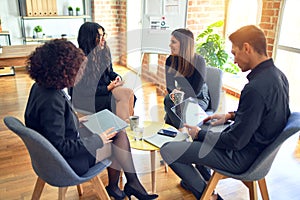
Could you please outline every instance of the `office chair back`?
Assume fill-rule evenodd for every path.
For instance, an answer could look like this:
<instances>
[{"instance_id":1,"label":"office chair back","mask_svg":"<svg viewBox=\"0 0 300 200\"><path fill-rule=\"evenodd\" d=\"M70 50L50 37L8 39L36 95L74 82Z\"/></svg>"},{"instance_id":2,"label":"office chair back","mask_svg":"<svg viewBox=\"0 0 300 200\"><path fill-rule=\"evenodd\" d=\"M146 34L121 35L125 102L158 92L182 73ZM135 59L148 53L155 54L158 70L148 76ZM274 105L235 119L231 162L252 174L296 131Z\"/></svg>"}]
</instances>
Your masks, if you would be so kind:
<instances>
[{"instance_id":1,"label":"office chair back","mask_svg":"<svg viewBox=\"0 0 300 200\"><path fill-rule=\"evenodd\" d=\"M79 177L73 170L62 156L50 142L40 134L32 129L27 127L20 121L14 117L9 116L4 118L4 122L8 128L18 135L22 140L27 148L30 155L32 166L36 174L42 179L49 184L53 186L60 187L64 187L78 185L84 182L89 180L98 174L111 164L111 160L104 160L100 162L96 165L91 168L87 173Z\"/></svg>"},{"instance_id":2,"label":"office chair back","mask_svg":"<svg viewBox=\"0 0 300 200\"><path fill-rule=\"evenodd\" d=\"M222 86L222 77L223 73L221 69L214 67L207 67L207 72L206 81L208 88L211 100L210 109L211 114L217 111L219 106L221 94Z\"/></svg>"}]
</instances>

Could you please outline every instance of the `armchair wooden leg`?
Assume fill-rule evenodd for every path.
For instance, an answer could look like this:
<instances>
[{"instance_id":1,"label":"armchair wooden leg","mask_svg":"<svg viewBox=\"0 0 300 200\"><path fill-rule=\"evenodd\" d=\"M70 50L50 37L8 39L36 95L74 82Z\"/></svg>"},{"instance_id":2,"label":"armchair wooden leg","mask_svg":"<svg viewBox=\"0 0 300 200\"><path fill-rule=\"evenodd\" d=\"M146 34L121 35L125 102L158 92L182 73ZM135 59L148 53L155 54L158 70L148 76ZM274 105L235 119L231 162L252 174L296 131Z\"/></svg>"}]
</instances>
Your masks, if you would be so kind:
<instances>
[{"instance_id":1,"label":"armchair wooden leg","mask_svg":"<svg viewBox=\"0 0 300 200\"><path fill-rule=\"evenodd\" d=\"M45 181L38 177L36 182L35 186L32 196L31 200L32 198L32 200L36 200L40 199L41 194L43 190L45 183Z\"/></svg>"},{"instance_id":2,"label":"armchair wooden leg","mask_svg":"<svg viewBox=\"0 0 300 200\"><path fill-rule=\"evenodd\" d=\"M243 181L244 184L248 187L249 191L250 200L258 200L257 192L257 188L256 183L255 181Z\"/></svg>"},{"instance_id":3,"label":"armchair wooden leg","mask_svg":"<svg viewBox=\"0 0 300 200\"><path fill-rule=\"evenodd\" d=\"M79 196L82 196L83 192L83 189L82 184L78 184L80 185L77 185L77 189Z\"/></svg>"},{"instance_id":4,"label":"armchair wooden leg","mask_svg":"<svg viewBox=\"0 0 300 200\"><path fill-rule=\"evenodd\" d=\"M168 173L168 164L166 163L164 163L165 167L165 173Z\"/></svg>"},{"instance_id":5,"label":"armchair wooden leg","mask_svg":"<svg viewBox=\"0 0 300 200\"><path fill-rule=\"evenodd\" d=\"M60 187L58 191L58 200L65 200L65 195L68 188L69 187Z\"/></svg>"},{"instance_id":6,"label":"armchair wooden leg","mask_svg":"<svg viewBox=\"0 0 300 200\"><path fill-rule=\"evenodd\" d=\"M262 197L263 200L269 200L269 198L266 182L264 177L262 180L261 178L258 182L258 183Z\"/></svg>"},{"instance_id":7,"label":"armchair wooden leg","mask_svg":"<svg viewBox=\"0 0 300 200\"><path fill-rule=\"evenodd\" d=\"M217 172L213 172L213 174L208 183L202 195L201 200L209 200L217 184L220 179L226 178L227 177Z\"/></svg>"},{"instance_id":8,"label":"armchair wooden leg","mask_svg":"<svg viewBox=\"0 0 300 200\"><path fill-rule=\"evenodd\" d=\"M110 200L110 198L102 182L98 177L99 176L95 176L95 177L91 179L91 181L94 187L95 187L95 191L96 191L98 195L101 200Z\"/></svg>"}]
</instances>

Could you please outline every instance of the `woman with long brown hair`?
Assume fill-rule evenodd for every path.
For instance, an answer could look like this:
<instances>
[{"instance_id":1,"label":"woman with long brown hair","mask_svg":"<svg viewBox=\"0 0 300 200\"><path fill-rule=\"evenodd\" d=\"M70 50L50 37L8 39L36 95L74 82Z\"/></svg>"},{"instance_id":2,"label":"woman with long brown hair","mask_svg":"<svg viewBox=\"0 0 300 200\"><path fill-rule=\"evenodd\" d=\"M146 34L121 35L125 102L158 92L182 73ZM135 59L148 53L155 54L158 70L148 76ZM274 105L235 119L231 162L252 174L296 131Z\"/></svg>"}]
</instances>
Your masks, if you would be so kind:
<instances>
[{"instance_id":1,"label":"woman with long brown hair","mask_svg":"<svg viewBox=\"0 0 300 200\"><path fill-rule=\"evenodd\" d=\"M171 55L167 58L165 66L166 82L166 88L168 92L164 100L164 105L166 113L165 122L177 128L181 128L182 126L179 118L173 113L171 109L174 105L173 94L179 91L184 92L184 99L191 97L195 98L198 102L201 107L205 110L209 108L210 99L207 86L205 82L206 80L206 68L205 61L203 57L195 53L194 46L194 35L190 30L181 28L174 30L171 34L171 38L169 47L171 51Z\"/></svg>"}]
</instances>

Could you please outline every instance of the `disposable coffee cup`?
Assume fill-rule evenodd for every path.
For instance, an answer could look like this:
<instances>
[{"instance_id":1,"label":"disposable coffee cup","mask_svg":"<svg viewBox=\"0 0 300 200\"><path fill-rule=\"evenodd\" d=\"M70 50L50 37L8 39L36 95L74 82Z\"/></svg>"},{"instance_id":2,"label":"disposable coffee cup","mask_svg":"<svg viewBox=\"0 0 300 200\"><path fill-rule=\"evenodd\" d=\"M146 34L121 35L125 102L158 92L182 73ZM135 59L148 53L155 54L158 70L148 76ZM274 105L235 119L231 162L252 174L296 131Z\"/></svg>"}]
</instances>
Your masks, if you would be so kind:
<instances>
[{"instance_id":1,"label":"disposable coffee cup","mask_svg":"<svg viewBox=\"0 0 300 200\"><path fill-rule=\"evenodd\" d=\"M139 126L139 116L131 116L129 117L130 125L131 130L135 130L133 129Z\"/></svg>"}]
</instances>

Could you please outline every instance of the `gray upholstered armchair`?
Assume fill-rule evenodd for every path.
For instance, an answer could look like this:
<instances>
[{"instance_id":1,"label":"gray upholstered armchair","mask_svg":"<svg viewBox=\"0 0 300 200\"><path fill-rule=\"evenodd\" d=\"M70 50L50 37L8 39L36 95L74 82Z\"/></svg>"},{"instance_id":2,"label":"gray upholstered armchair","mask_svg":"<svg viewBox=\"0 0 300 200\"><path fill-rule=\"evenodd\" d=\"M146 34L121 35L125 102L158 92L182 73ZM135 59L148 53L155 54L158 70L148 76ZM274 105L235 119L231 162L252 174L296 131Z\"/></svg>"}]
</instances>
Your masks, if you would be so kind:
<instances>
[{"instance_id":1,"label":"gray upholstered armchair","mask_svg":"<svg viewBox=\"0 0 300 200\"><path fill-rule=\"evenodd\" d=\"M219 180L226 178L233 178L241 181L247 186L249 190L250 200L257 200L256 180L257 181L260 189L263 200L268 200L269 198L265 177L269 171L271 167L276 155L280 148L283 142L291 136L296 133L300 130L300 112L293 112L290 116L286 125L284 129L280 135L262 152L248 170L241 174L234 174L224 171L216 169L213 169L214 171L200 200L207 200L209 199Z\"/></svg>"},{"instance_id":2,"label":"gray upholstered armchair","mask_svg":"<svg viewBox=\"0 0 300 200\"><path fill-rule=\"evenodd\" d=\"M68 186L73 186L77 185L79 195L82 195L83 190L80 184L87 181L92 181L97 193L101 200L110 199L107 193L101 180L96 176L101 172L108 166L111 164L111 161L106 159L98 163L94 166L90 168L88 172L81 176L78 176L73 170L62 156L49 141L37 132L27 127L20 121L14 117L9 116L4 118L4 122L8 128L17 134L23 141L26 146L28 151L30 155L32 166L34 170L38 177L36 183L32 197L32 199L39 199L45 184L46 183L59 188L59 199L64 199L66 191Z\"/></svg>"}]
</instances>

